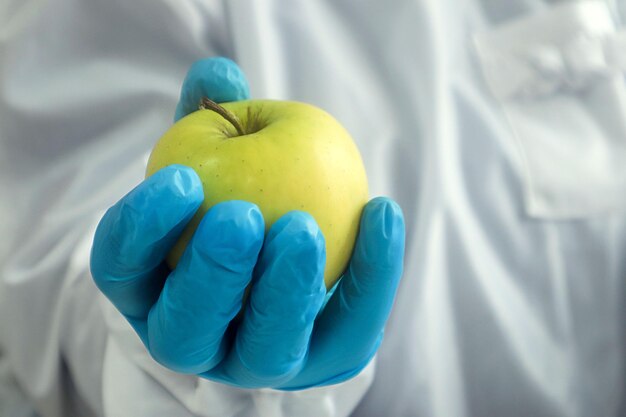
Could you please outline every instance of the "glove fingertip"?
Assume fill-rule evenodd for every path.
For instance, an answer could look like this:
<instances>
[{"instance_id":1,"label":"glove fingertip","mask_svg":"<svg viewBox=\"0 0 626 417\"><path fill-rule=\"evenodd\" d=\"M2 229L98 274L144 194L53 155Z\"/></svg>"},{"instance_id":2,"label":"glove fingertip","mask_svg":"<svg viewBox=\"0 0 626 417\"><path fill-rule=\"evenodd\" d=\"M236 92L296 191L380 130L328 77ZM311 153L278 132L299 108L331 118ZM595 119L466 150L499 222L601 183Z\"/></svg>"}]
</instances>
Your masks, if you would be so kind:
<instances>
[{"instance_id":1,"label":"glove fingertip","mask_svg":"<svg viewBox=\"0 0 626 417\"><path fill-rule=\"evenodd\" d=\"M243 201L229 201L217 204L209 210L200 223L195 233L192 244L198 251L213 259L213 261L225 268L242 273L253 267L263 244L265 226L263 216L258 207L254 204Z\"/></svg>"},{"instance_id":2,"label":"glove fingertip","mask_svg":"<svg viewBox=\"0 0 626 417\"><path fill-rule=\"evenodd\" d=\"M211 57L196 61L191 66L184 80L174 118L175 122L197 110L202 98L206 97L216 102L230 102L248 99L250 95L248 82L241 68L231 59L223 57Z\"/></svg>"},{"instance_id":3,"label":"glove fingertip","mask_svg":"<svg viewBox=\"0 0 626 417\"><path fill-rule=\"evenodd\" d=\"M362 215L358 239L354 255L357 261L366 263L384 270L401 263L404 254L405 236L405 225L403 213L399 205L394 201L386 197L377 197L367 204Z\"/></svg>"},{"instance_id":4,"label":"glove fingertip","mask_svg":"<svg viewBox=\"0 0 626 417\"><path fill-rule=\"evenodd\" d=\"M91 267L97 279L104 270L109 274L124 276L138 270L145 271L152 269L159 260L162 251L168 250L168 240L178 234L176 230L186 224L201 204L204 198L201 180L191 168L180 165L172 165L158 171L137 186L107 211L101 220L96 230L92 250ZM157 252L154 247L162 247Z\"/></svg>"},{"instance_id":5,"label":"glove fingertip","mask_svg":"<svg viewBox=\"0 0 626 417\"><path fill-rule=\"evenodd\" d=\"M172 193L175 197L179 197L189 200L198 201L202 201L204 197L202 182L197 173L192 168L178 164L172 164L163 169L170 177L170 185Z\"/></svg>"},{"instance_id":6,"label":"glove fingertip","mask_svg":"<svg viewBox=\"0 0 626 417\"><path fill-rule=\"evenodd\" d=\"M401 207L393 200L387 197L376 197L367 204L362 217L361 226L367 228L379 226L383 235L387 240L404 236L404 216ZM402 236L396 236L400 234Z\"/></svg>"}]
</instances>

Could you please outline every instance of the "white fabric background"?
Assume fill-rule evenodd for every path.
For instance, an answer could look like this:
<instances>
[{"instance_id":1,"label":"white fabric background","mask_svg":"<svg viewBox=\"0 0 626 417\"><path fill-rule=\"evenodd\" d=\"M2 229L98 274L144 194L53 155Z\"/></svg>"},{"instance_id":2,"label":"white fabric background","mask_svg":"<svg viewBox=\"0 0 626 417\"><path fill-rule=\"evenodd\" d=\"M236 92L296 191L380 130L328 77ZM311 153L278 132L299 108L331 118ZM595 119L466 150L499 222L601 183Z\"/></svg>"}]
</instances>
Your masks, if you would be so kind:
<instances>
[{"instance_id":1,"label":"white fabric background","mask_svg":"<svg viewBox=\"0 0 626 417\"><path fill-rule=\"evenodd\" d=\"M154 408L168 415L197 411L207 414L298 415L298 407L319 406L319 415L343 416L360 400L353 417L615 416L624 414L626 213L615 207L601 215L584 210L577 219L566 218L553 206L543 207L552 216L532 215L526 209L523 158L500 103L490 92L471 41L478 34L495 34L508 25L530 25L525 19L557 13L545 31L562 31L557 8L594 4L624 10L623 2L512 0L432 0L287 2L268 0L233 0L226 2L155 0L83 2L75 0L4 1L0 7L0 195L13 235L2 244L11 250L11 259L3 265L0 321L11 369L30 401L47 417L69 414L154 417ZM236 58L250 79L253 96L296 99L317 104L336 116L350 130L362 151L373 195L386 194L398 200L406 213L408 231L406 272L375 368L342 388L283 396L274 392L232 393L221 387L169 375L132 347L132 334L119 318L106 316L86 269L85 251L90 231L102 211L142 179L144 154L170 123L182 78L192 61L215 53ZM571 181L583 197L588 181ZM587 157L572 147L564 147L583 163ZM611 152L611 141L598 141L603 152ZM564 142L568 137L557 129L552 137ZM617 102L611 114L626 114ZM338 405L348 396L349 407ZM125 392L123 404L114 402Z\"/></svg>"}]
</instances>

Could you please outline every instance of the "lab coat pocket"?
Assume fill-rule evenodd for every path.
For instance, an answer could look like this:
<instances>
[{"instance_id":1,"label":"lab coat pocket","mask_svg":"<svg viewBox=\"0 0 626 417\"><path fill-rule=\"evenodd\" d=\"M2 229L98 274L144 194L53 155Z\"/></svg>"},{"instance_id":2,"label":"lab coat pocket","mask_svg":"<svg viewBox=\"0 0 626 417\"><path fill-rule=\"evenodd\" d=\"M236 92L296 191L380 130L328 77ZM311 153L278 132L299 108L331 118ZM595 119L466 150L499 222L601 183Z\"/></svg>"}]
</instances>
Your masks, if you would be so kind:
<instances>
[{"instance_id":1,"label":"lab coat pocket","mask_svg":"<svg viewBox=\"0 0 626 417\"><path fill-rule=\"evenodd\" d=\"M478 59L488 87L501 105L519 146L524 166L525 200L526 212L531 216L541 218L579 218L626 210L626 89L624 81L626 66L626 32L617 31L605 1L578 1L553 7L538 14L522 18L474 37Z\"/></svg>"}]
</instances>

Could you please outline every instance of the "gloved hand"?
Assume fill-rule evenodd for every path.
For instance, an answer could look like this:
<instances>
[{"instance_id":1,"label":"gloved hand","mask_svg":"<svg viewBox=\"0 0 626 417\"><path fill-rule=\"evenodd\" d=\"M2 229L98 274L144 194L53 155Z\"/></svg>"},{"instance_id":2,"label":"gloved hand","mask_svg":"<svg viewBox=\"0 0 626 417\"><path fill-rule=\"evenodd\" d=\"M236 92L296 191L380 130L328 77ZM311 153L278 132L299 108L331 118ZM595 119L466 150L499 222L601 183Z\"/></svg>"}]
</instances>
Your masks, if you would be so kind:
<instances>
[{"instance_id":1,"label":"gloved hand","mask_svg":"<svg viewBox=\"0 0 626 417\"><path fill-rule=\"evenodd\" d=\"M314 219L304 212L290 212L277 221L264 237L264 220L257 206L248 202L232 201L215 205L203 218L177 267L171 272L163 260L203 200L202 182L192 169L174 164L155 173L108 210L97 228L92 249L91 270L96 284L132 325L153 357L167 368L243 388L271 387L288 391L342 382L359 373L373 357L382 339L384 326L390 311L402 272L404 247L404 222L399 206L387 198L376 198L369 202L363 211L358 239L349 267L321 312L326 293L323 278L325 255L324 238ZM176 119L196 109L202 95L219 101L243 99L249 94L246 82L236 64L224 59L207 59L193 65L184 83ZM234 322L249 283L251 288L241 320Z\"/></svg>"}]
</instances>

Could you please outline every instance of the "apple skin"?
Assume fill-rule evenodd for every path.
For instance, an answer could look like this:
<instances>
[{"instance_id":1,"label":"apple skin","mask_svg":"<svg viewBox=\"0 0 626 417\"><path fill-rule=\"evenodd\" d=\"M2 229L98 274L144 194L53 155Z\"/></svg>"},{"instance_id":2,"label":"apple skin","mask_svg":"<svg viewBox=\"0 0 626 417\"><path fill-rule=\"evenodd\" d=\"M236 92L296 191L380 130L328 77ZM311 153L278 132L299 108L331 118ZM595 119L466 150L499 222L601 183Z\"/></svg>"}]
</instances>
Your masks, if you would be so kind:
<instances>
[{"instance_id":1,"label":"apple skin","mask_svg":"<svg viewBox=\"0 0 626 417\"><path fill-rule=\"evenodd\" d=\"M314 217L325 238L327 255L324 276L326 287L330 289L346 269L354 247L362 211L368 200L368 188L366 174L358 149L348 133L335 119L323 110L305 103L273 100L248 100L220 104L238 117L247 134L238 137L235 127L215 111L202 109L190 114L177 122L157 143L150 156L146 173L147 177L168 165L179 164L192 167L203 182L204 202L168 256L167 261L170 267L174 267L204 214L217 203L232 200L244 200L257 204L264 217L267 231L282 215L294 210L306 211Z\"/></svg>"}]
</instances>

